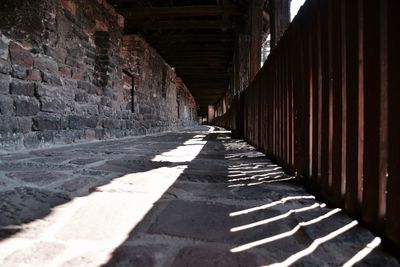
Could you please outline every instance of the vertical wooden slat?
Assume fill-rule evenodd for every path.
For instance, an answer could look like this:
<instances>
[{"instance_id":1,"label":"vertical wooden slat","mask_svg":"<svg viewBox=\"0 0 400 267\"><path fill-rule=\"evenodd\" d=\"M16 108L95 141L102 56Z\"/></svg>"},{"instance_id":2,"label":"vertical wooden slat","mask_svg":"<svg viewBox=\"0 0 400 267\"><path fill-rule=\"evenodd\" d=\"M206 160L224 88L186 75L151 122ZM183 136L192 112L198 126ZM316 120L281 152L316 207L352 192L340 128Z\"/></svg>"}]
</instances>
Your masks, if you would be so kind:
<instances>
[{"instance_id":1,"label":"vertical wooden slat","mask_svg":"<svg viewBox=\"0 0 400 267\"><path fill-rule=\"evenodd\" d=\"M330 31L328 23L329 14L328 11L328 1L320 1L320 7L321 11L320 16L321 45L321 74L322 78L321 83L321 113L321 156L321 192L323 196L328 197L329 193L329 136L329 92L330 94L329 86L330 82L329 71L330 64L329 59L329 31Z\"/></svg>"},{"instance_id":2,"label":"vertical wooden slat","mask_svg":"<svg viewBox=\"0 0 400 267\"><path fill-rule=\"evenodd\" d=\"M342 124L342 100L343 102L342 93L342 54L343 44L341 38L342 38L341 27L342 20L341 7L341 0L337 1L332 1L332 17L331 15L332 23L332 53L336 53L336 56L332 57L332 91L330 103L332 106L331 114L332 122L330 126L332 127L332 163L332 187L331 194L333 202L337 205L341 205L341 201L344 193L342 190L342 136L343 131Z\"/></svg>"},{"instance_id":3,"label":"vertical wooden slat","mask_svg":"<svg viewBox=\"0 0 400 267\"><path fill-rule=\"evenodd\" d=\"M311 43L311 50L313 51L312 60L312 74L313 96L313 144L312 157L313 167L312 172L313 180L312 187L316 187L318 183L318 179L320 175L320 159L319 155L320 135L319 136L320 130L319 125L320 119L319 114L319 82L320 78L319 71L320 56L319 35L319 11L315 5L316 1L311 1L309 5L313 8L312 25L312 33L310 33Z\"/></svg>"},{"instance_id":4,"label":"vertical wooden slat","mask_svg":"<svg viewBox=\"0 0 400 267\"><path fill-rule=\"evenodd\" d=\"M398 15L398 10L400 10L400 2L395 0L391 1L388 1L387 12L388 40L387 39L388 49L388 85L389 111L388 116L389 122L389 155L388 162L389 174L387 188L387 207L385 232L389 239L399 247L400 247L400 222L399 218L400 210L400 125L399 121L400 107L400 77L399 73L400 65L400 38L398 32L400 25L400 21Z\"/></svg>"},{"instance_id":5,"label":"vertical wooden slat","mask_svg":"<svg viewBox=\"0 0 400 267\"><path fill-rule=\"evenodd\" d=\"M386 179L386 159L384 143L386 139L384 131L387 126L385 121L382 120L385 105L387 89L383 82L381 70L381 63L384 58L381 52L382 44L380 21L382 6L371 0L363 0L364 24L364 99L365 103L364 116L365 120L364 127L364 165L363 188L363 204L362 213L364 221L376 229L379 229L383 216L384 203L382 199L385 193L385 188L382 188L382 184Z\"/></svg>"}]
</instances>

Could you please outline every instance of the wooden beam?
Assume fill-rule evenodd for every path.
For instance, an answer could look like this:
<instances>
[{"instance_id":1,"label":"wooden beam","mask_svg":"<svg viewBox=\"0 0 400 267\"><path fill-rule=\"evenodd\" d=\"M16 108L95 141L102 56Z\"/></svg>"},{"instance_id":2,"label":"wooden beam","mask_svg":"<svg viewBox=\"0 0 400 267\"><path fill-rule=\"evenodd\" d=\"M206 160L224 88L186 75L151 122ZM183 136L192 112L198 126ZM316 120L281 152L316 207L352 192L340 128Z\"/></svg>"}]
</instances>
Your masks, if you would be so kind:
<instances>
[{"instance_id":1,"label":"wooden beam","mask_svg":"<svg viewBox=\"0 0 400 267\"><path fill-rule=\"evenodd\" d=\"M193 17L216 16L239 16L244 14L243 10L236 6L226 6L206 5L198 6L186 6L164 7L137 8L117 8L117 11L124 16L126 20L139 20L151 18L176 17Z\"/></svg>"},{"instance_id":2,"label":"wooden beam","mask_svg":"<svg viewBox=\"0 0 400 267\"><path fill-rule=\"evenodd\" d=\"M126 31L130 33L133 32L142 32L158 30L183 29L220 29L222 30L233 29L237 27L235 23L219 20L178 20L156 21L148 21L150 20L142 21L138 21L126 20Z\"/></svg>"},{"instance_id":3,"label":"wooden beam","mask_svg":"<svg viewBox=\"0 0 400 267\"><path fill-rule=\"evenodd\" d=\"M234 41L234 36L228 34L224 34L222 33L220 34L167 34L156 36L147 36L147 38L146 38L149 42L152 40L157 41L157 43L192 43L190 42L199 43L204 43L202 42L213 43L230 42Z\"/></svg>"}]
</instances>

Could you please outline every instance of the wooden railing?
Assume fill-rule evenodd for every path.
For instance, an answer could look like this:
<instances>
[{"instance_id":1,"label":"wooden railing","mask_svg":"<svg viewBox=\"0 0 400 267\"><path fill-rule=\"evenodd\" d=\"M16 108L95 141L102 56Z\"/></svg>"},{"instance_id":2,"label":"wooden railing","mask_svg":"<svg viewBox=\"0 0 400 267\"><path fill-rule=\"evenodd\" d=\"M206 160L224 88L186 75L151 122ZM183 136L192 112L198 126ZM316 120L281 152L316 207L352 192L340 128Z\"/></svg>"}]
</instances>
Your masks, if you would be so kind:
<instances>
[{"instance_id":1,"label":"wooden railing","mask_svg":"<svg viewBox=\"0 0 400 267\"><path fill-rule=\"evenodd\" d=\"M333 205L342 207L398 248L400 244L400 39L400 20L397 16L400 9L400 0L308 0L248 88L235 98L228 113L215 119L216 124L233 130L234 134L241 136L281 164L290 172L304 178L309 187Z\"/></svg>"}]
</instances>

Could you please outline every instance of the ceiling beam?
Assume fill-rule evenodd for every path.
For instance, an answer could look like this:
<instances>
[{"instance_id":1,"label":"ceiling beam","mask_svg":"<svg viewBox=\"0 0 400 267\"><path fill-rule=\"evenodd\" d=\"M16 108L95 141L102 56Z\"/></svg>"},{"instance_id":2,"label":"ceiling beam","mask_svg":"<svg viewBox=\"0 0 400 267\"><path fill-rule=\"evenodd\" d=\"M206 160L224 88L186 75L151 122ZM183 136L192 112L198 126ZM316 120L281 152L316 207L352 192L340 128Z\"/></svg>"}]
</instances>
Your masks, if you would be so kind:
<instances>
[{"instance_id":1,"label":"ceiling beam","mask_svg":"<svg viewBox=\"0 0 400 267\"><path fill-rule=\"evenodd\" d=\"M192 20L178 20L156 21L148 21L150 20L142 21L138 21L126 20L126 32L130 33L137 32L143 32L160 30L183 29L219 29L224 30L237 28L236 24L228 21L220 20L196 20L190 19Z\"/></svg>"},{"instance_id":2,"label":"ceiling beam","mask_svg":"<svg viewBox=\"0 0 400 267\"><path fill-rule=\"evenodd\" d=\"M138 7L130 8L117 8L117 10L120 14L124 16L126 20L139 20L151 18L176 17L193 17L216 16L238 16L243 15L244 12L239 7L231 5L227 6L208 5L196 5L192 6L185 6L163 7L156 7L142 8Z\"/></svg>"}]
</instances>

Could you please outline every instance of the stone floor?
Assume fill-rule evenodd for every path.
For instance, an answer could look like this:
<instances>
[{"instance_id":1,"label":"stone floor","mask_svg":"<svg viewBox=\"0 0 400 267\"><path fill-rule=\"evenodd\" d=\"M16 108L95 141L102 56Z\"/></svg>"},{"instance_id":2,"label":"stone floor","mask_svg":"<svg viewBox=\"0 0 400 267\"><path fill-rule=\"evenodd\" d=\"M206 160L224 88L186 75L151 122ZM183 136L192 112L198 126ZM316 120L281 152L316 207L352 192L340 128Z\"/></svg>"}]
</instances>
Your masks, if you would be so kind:
<instances>
[{"instance_id":1,"label":"stone floor","mask_svg":"<svg viewBox=\"0 0 400 267\"><path fill-rule=\"evenodd\" d=\"M229 133L204 126L188 130L151 136L68 146L10 154L0 156L0 266L197 266L343 266L400 266L397 260L379 249L379 240L340 210L328 207L309 194L297 183L296 179L282 172L281 168L241 140L231 139Z\"/></svg>"}]
</instances>

